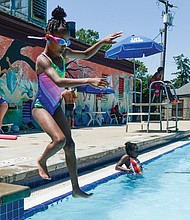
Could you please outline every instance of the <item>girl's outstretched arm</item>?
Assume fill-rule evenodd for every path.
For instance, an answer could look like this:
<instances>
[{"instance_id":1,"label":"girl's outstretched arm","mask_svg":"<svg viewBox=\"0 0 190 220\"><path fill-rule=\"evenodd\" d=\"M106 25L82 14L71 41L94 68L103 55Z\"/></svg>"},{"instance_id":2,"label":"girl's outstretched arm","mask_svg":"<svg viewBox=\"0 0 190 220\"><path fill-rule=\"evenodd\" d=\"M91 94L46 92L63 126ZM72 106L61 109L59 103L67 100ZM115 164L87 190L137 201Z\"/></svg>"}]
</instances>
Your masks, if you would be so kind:
<instances>
[{"instance_id":1,"label":"girl's outstretched arm","mask_svg":"<svg viewBox=\"0 0 190 220\"><path fill-rule=\"evenodd\" d=\"M103 45L108 44L113 44L117 42L114 40L122 35L122 32L117 32L112 34L111 34L105 38L99 41L90 47L86 50L85 51L73 50L69 48L66 49L66 56L70 57L71 58L85 59L89 59L91 57L95 54L97 53L97 52Z\"/></svg>"}]
</instances>

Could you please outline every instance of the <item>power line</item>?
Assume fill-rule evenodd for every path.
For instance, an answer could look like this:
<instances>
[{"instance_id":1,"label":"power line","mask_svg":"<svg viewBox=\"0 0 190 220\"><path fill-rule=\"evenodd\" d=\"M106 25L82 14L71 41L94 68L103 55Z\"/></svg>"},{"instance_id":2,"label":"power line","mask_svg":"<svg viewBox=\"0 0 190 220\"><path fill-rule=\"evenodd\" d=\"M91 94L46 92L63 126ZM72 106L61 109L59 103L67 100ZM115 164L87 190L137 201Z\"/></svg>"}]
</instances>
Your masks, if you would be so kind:
<instances>
[{"instance_id":1,"label":"power line","mask_svg":"<svg viewBox=\"0 0 190 220\"><path fill-rule=\"evenodd\" d=\"M159 35L161 35L160 31L153 40L153 41L159 37Z\"/></svg>"}]
</instances>

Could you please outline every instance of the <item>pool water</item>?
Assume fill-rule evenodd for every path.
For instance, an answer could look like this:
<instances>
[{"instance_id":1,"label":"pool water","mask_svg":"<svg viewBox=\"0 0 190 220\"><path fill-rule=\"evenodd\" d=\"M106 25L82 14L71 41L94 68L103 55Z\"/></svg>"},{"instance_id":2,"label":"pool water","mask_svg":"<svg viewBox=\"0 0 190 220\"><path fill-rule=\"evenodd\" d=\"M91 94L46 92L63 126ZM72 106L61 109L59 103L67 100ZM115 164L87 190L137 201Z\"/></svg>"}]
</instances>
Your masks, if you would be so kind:
<instances>
[{"instance_id":1,"label":"pool water","mask_svg":"<svg viewBox=\"0 0 190 220\"><path fill-rule=\"evenodd\" d=\"M51 204L46 211L37 214L27 219L38 220L42 220L46 219L51 220L86 220L118 220L122 219L145 220L179 220L190 219L190 144L175 150L143 165L144 168L143 177L130 178L125 174L98 185L89 191L95 193L90 199L75 199L70 196L57 203Z\"/></svg>"}]
</instances>

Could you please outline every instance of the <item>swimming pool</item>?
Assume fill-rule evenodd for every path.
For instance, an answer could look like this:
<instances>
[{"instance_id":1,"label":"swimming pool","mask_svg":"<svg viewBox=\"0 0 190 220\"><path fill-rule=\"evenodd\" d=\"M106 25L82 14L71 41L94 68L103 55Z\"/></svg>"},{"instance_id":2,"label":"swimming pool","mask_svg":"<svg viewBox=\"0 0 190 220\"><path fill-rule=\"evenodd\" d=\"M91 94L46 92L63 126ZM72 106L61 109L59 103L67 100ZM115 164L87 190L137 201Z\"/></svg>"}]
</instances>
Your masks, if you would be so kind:
<instances>
[{"instance_id":1,"label":"swimming pool","mask_svg":"<svg viewBox=\"0 0 190 220\"><path fill-rule=\"evenodd\" d=\"M95 183L88 186L94 194L90 199L74 199L70 196L64 198L60 201L49 206L46 211L37 214L27 219L38 220L46 219L51 220L58 220L62 219L67 220L83 220L86 218L89 220L113 220L128 219L132 218L134 220L180 220L189 219L190 214L190 210L189 206L190 202L190 142L182 147L178 148L171 152L163 155L144 164L144 173L142 178L130 178L126 175L113 175L101 181L106 183L101 184Z\"/></svg>"}]
</instances>

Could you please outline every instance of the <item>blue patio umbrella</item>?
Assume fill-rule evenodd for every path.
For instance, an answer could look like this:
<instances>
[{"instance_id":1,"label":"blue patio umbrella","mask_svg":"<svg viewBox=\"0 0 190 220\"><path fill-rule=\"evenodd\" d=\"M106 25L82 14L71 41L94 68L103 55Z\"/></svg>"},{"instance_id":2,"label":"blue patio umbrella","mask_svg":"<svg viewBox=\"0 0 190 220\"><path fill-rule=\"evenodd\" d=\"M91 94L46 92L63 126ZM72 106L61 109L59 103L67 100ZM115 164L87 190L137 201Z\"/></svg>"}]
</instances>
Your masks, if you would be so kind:
<instances>
[{"instance_id":1,"label":"blue patio umbrella","mask_svg":"<svg viewBox=\"0 0 190 220\"><path fill-rule=\"evenodd\" d=\"M141 36L137 36L134 35L130 36L113 45L110 49L106 51L105 56L107 58L114 59L139 58L146 57L154 54L159 53L163 51L163 49L162 45L148 38ZM135 61L134 64L134 75L136 78L135 69ZM136 80L134 84L135 92L136 90ZM136 101L136 92L135 94L135 103Z\"/></svg>"},{"instance_id":2,"label":"blue patio umbrella","mask_svg":"<svg viewBox=\"0 0 190 220\"><path fill-rule=\"evenodd\" d=\"M112 87L108 86L108 87L101 88L103 89L93 87L93 86L88 85L84 85L82 86L78 86L77 89L78 92L82 92L90 94L110 94L115 93L115 92Z\"/></svg>"},{"instance_id":3,"label":"blue patio umbrella","mask_svg":"<svg viewBox=\"0 0 190 220\"><path fill-rule=\"evenodd\" d=\"M148 38L141 36L137 36L133 35L129 37L128 37L113 45L110 49L106 51L105 56L106 58L115 59L137 58L141 58L145 56L146 57L154 54L159 53L163 51L163 49L162 45Z\"/></svg>"}]
</instances>

